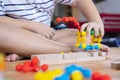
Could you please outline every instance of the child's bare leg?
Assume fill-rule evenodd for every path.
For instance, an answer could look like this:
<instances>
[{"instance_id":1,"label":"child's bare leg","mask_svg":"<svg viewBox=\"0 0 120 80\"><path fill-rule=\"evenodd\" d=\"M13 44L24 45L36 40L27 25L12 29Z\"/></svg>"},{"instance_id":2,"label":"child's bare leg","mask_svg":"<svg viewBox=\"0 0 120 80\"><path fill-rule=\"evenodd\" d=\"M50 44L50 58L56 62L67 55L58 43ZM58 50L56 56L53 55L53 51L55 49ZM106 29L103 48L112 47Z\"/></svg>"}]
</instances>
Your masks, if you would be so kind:
<instances>
[{"instance_id":1,"label":"child's bare leg","mask_svg":"<svg viewBox=\"0 0 120 80\"><path fill-rule=\"evenodd\" d=\"M67 52L71 51L71 47L67 46L69 45L62 44L62 43L51 40L48 39L42 36L32 32L21 29L16 28L2 25L0 25L0 51L2 51L12 53L18 53L19 55L28 56L32 55L33 54L48 53L52 53L63 52L61 51Z\"/></svg>"},{"instance_id":2,"label":"child's bare leg","mask_svg":"<svg viewBox=\"0 0 120 80\"><path fill-rule=\"evenodd\" d=\"M52 38L55 40L59 42L60 42L71 45L72 47L73 45L73 51L78 51L81 49L76 48L75 45L77 37L76 34L76 30L74 29L65 29L63 30L59 30L54 33L56 33L54 37ZM109 47L105 45L102 44L102 46L101 50L104 51L109 52ZM87 37L87 43L90 43L90 37ZM67 33L67 34L66 35L66 33ZM61 36L62 35L64 36Z\"/></svg>"}]
</instances>

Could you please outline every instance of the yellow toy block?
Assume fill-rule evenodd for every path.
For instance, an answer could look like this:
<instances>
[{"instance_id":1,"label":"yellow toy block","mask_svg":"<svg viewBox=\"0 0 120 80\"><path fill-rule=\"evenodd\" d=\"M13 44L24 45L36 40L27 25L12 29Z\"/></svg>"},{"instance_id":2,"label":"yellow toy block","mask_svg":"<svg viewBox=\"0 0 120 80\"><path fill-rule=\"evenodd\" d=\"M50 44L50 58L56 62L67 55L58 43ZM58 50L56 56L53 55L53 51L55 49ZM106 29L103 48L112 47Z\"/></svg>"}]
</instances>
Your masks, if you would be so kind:
<instances>
[{"instance_id":1,"label":"yellow toy block","mask_svg":"<svg viewBox=\"0 0 120 80\"><path fill-rule=\"evenodd\" d=\"M81 72L79 71L74 71L71 75L71 80L83 80L83 76Z\"/></svg>"},{"instance_id":2,"label":"yellow toy block","mask_svg":"<svg viewBox=\"0 0 120 80\"><path fill-rule=\"evenodd\" d=\"M86 32L84 31L80 33L82 34L81 35L85 37L86 36Z\"/></svg>"},{"instance_id":3,"label":"yellow toy block","mask_svg":"<svg viewBox=\"0 0 120 80\"><path fill-rule=\"evenodd\" d=\"M99 48L101 48L102 47L100 43L98 43Z\"/></svg>"},{"instance_id":4,"label":"yellow toy block","mask_svg":"<svg viewBox=\"0 0 120 80\"><path fill-rule=\"evenodd\" d=\"M80 43L76 43L75 46L78 47L80 46Z\"/></svg>"},{"instance_id":5,"label":"yellow toy block","mask_svg":"<svg viewBox=\"0 0 120 80\"><path fill-rule=\"evenodd\" d=\"M86 48L86 43L83 43L82 46L83 49Z\"/></svg>"}]
</instances>

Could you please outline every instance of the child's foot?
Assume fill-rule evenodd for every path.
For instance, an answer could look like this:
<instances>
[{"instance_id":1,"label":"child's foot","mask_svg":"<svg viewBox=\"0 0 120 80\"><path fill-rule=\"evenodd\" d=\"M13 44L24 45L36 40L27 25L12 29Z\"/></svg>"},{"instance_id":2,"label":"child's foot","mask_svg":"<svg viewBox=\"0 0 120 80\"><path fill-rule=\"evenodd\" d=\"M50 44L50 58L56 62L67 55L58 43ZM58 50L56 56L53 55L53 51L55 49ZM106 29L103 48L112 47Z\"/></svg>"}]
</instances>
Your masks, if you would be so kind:
<instances>
[{"instance_id":1,"label":"child's foot","mask_svg":"<svg viewBox=\"0 0 120 80\"><path fill-rule=\"evenodd\" d=\"M9 61L7 62L14 61L22 59L21 58L19 55L15 54L10 54L5 57L5 61Z\"/></svg>"}]
</instances>

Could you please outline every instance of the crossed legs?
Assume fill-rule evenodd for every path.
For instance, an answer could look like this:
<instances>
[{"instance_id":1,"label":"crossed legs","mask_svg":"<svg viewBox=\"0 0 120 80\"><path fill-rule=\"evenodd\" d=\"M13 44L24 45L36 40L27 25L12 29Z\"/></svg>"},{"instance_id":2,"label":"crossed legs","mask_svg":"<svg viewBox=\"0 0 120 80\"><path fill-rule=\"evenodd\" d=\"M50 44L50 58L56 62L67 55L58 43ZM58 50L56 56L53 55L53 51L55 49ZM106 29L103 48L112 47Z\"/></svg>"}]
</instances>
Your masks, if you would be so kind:
<instances>
[{"instance_id":1,"label":"crossed legs","mask_svg":"<svg viewBox=\"0 0 120 80\"><path fill-rule=\"evenodd\" d=\"M55 31L55 34L52 39L48 39L43 36L33 32L30 32L30 31L15 27L9 27L10 25L8 26L0 25L0 51L11 53L15 53L17 54L12 54L7 56L6 59L7 61L11 61L11 60L13 61L17 59L18 55L23 56L29 57L33 54L37 54L44 53L44 54L49 53L54 53L67 52L74 51L76 50L74 46L76 39L76 30L74 29L67 29L59 30ZM109 49L108 47L103 45L104 51L106 51L106 53Z\"/></svg>"}]
</instances>

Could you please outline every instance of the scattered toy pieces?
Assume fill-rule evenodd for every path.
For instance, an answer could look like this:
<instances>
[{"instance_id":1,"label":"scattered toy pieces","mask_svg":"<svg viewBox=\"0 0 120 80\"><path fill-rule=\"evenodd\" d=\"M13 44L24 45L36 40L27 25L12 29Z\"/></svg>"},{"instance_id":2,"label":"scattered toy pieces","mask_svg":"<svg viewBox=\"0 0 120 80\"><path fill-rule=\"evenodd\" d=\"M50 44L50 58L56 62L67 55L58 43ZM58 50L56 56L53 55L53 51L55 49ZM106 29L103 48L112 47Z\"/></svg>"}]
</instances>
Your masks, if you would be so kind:
<instances>
[{"instance_id":1,"label":"scattered toy pieces","mask_svg":"<svg viewBox=\"0 0 120 80\"><path fill-rule=\"evenodd\" d=\"M40 65L42 66L39 65L40 63L39 59L36 57L34 57L34 59L33 57L31 61L25 61L22 66L22 64L17 64L16 67L16 71L21 72L21 71L25 73L30 72L31 71L36 72L40 70L44 71L48 70L48 65L46 64Z\"/></svg>"},{"instance_id":2,"label":"scattered toy pieces","mask_svg":"<svg viewBox=\"0 0 120 80\"><path fill-rule=\"evenodd\" d=\"M60 69L50 70L45 71L47 72L37 72L34 76L34 80L111 80L111 77L110 76L106 74L102 74L99 72L93 72L92 74L92 71L90 69L82 67L83 66L71 65L69 66L67 66L64 71Z\"/></svg>"}]
</instances>

